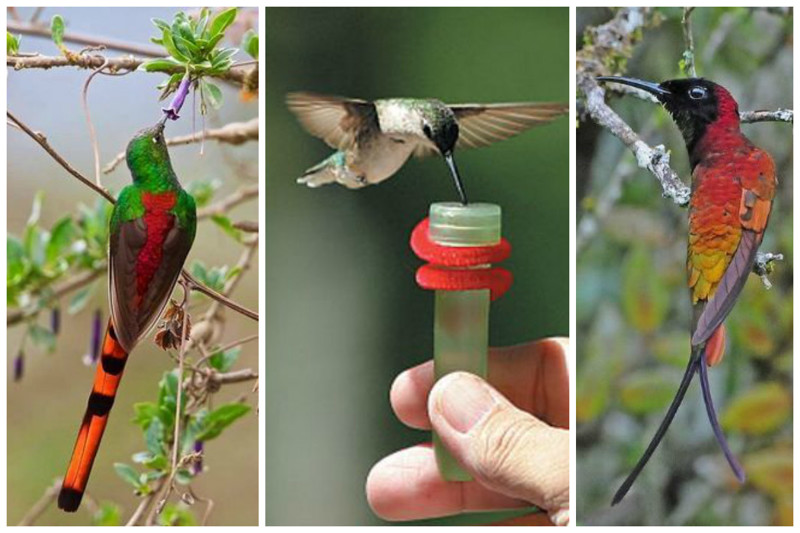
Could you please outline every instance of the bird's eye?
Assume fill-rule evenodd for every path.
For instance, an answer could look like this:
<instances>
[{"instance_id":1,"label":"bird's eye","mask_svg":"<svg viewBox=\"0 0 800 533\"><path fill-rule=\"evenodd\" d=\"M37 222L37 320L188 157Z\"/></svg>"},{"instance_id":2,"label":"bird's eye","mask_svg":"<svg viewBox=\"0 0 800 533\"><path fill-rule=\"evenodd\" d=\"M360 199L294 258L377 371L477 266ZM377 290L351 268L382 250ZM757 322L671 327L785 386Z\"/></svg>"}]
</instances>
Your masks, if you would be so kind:
<instances>
[{"instance_id":1,"label":"bird's eye","mask_svg":"<svg viewBox=\"0 0 800 533\"><path fill-rule=\"evenodd\" d=\"M707 94L707 90L701 86L695 86L689 89L688 95L691 99L698 100L705 98Z\"/></svg>"},{"instance_id":2,"label":"bird's eye","mask_svg":"<svg viewBox=\"0 0 800 533\"><path fill-rule=\"evenodd\" d=\"M423 133L427 136L425 137L431 138L432 136L432 132L431 128L428 124L424 124L422 130L423 128Z\"/></svg>"}]
</instances>

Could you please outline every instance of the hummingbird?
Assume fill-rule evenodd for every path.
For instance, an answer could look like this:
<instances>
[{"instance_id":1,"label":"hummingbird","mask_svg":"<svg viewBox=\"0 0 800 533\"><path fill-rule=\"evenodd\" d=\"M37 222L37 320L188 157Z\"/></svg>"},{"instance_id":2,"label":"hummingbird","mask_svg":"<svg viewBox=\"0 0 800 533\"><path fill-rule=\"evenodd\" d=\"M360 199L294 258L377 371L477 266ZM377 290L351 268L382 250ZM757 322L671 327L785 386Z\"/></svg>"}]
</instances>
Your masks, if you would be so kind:
<instances>
[{"instance_id":1,"label":"hummingbird","mask_svg":"<svg viewBox=\"0 0 800 533\"><path fill-rule=\"evenodd\" d=\"M724 321L734 305L751 271L768 223L777 184L775 163L769 153L757 147L741 132L738 104L727 89L711 81L700 78L677 79L656 83L625 77L608 76L596 78L600 81L624 84L650 93L663 105L681 131L688 152L692 178L692 192L688 211L689 227L687 254L687 279L693 310L690 357L678 390L664 418L643 455L614 496L612 506L622 500L664 436L680 405L695 374L699 373L703 400L713 432L735 476L742 484L745 479L744 471L729 447L717 418L710 390L707 367L719 363L724 355L726 335Z\"/></svg>"},{"instance_id":2,"label":"hummingbird","mask_svg":"<svg viewBox=\"0 0 800 533\"><path fill-rule=\"evenodd\" d=\"M155 324L168 302L196 234L196 209L193 197L182 188L172 167L164 135L165 118L154 126L138 132L127 146L126 161L131 173L133 183L122 189L110 217L108 256L109 281L108 286L110 315L89 399L58 499L58 507L72 513L78 509L112 408L128 355Z\"/></svg>"},{"instance_id":3,"label":"hummingbird","mask_svg":"<svg viewBox=\"0 0 800 533\"><path fill-rule=\"evenodd\" d=\"M322 162L307 169L297 181L310 187L336 182L353 189L381 182L394 175L412 155L419 156L438 154L446 161L462 203L467 204L467 196L454 159L454 148L483 147L516 135L532 127L547 123L568 111L568 105L560 103L529 103L469 104L448 105L436 99L392 98L372 101L302 92L287 94L287 105L309 133L322 139L336 151Z\"/></svg>"}]
</instances>

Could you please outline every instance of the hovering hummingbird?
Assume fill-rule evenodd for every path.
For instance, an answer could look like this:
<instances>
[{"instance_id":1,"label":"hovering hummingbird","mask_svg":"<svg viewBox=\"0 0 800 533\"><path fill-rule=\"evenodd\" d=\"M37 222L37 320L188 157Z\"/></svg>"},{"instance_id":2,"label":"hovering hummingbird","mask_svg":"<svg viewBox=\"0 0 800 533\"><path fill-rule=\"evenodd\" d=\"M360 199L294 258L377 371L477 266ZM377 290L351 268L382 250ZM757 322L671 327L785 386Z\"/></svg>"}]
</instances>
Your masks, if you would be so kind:
<instances>
[{"instance_id":1,"label":"hovering hummingbird","mask_svg":"<svg viewBox=\"0 0 800 533\"><path fill-rule=\"evenodd\" d=\"M394 98L369 101L303 92L287 94L287 105L309 132L337 150L331 156L307 170L297 181L310 187L336 182L353 189L380 182L394 175L412 154L418 156L437 154L443 156L450 170L462 203L467 204L467 197L453 155L455 147L483 147L518 134L532 127L547 123L568 111L568 105L560 103L518 103L449 105L435 99Z\"/></svg>"},{"instance_id":2,"label":"hovering hummingbird","mask_svg":"<svg viewBox=\"0 0 800 533\"><path fill-rule=\"evenodd\" d=\"M664 418L641 458L613 498L612 505L622 500L664 436L680 405L695 374L699 373L703 399L713 432L737 479L744 483L745 473L730 449L718 421L711 396L707 367L719 363L724 354L726 337L724 321L734 305L751 271L769 220L777 183L776 167L769 153L753 145L741 131L738 105L727 89L713 82L699 78L679 79L656 83L630 78L607 76L597 80L628 85L649 92L666 108L681 131L687 150L692 171L692 193L689 206L689 231L687 253L687 278L693 308L691 354L678 390Z\"/></svg>"},{"instance_id":3,"label":"hovering hummingbird","mask_svg":"<svg viewBox=\"0 0 800 533\"><path fill-rule=\"evenodd\" d=\"M164 137L164 118L153 127L141 131L127 144L126 159L134 183L122 189L111 214L108 252L110 317L102 346L91 393L58 499L58 507L73 513L79 507L109 416L129 353L148 332L160 316L168 301L193 242L196 228L196 209L194 199L181 186L173 170Z\"/></svg>"}]
</instances>

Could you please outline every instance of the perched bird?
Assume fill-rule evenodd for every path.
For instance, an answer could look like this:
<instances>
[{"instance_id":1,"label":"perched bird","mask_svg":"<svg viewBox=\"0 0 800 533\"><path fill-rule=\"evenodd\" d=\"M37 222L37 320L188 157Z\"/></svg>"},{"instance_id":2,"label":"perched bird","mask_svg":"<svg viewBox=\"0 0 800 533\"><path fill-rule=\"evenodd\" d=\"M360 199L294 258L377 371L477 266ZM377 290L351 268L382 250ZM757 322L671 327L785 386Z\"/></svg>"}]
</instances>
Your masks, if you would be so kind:
<instances>
[{"instance_id":1,"label":"perched bird","mask_svg":"<svg viewBox=\"0 0 800 533\"><path fill-rule=\"evenodd\" d=\"M660 426L640 460L614 496L612 505L618 503L626 494L667 431L695 373L699 372L703 399L714 434L738 480L744 482L744 471L730 449L717 419L709 387L707 367L720 362L725 348L724 321L734 305L751 271L768 222L777 183L775 165L769 153L753 145L741 132L738 105L727 89L713 82L698 78L670 80L659 84L625 77L599 77L600 81L625 84L649 92L666 108L679 128L685 141L692 172L692 193L689 208L689 234L687 254L687 275L693 309L691 355L679 388Z\"/></svg>"},{"instance_id":2,"label":"perched bird","mask_svg":"<svg viewBox=\"0 0 800 533\"><path fill-rule=\"evenodd\" d=\"M467 197L453 157L455 147L483 147L518 134L534 126L547 123L568 111L568 105L559 103L520 103L448 105L436 99L393 98L369 101L301 92L287 94L288 107L311 134L322 139L336 151L331 156L305 171L297 182L314 188L334 181L352 189L378 183L394 175L412 154L419 156L439 153L445 159L455 182L462 203L467 204Z\"/></svg>"},{"instance_id":3,"label":"perched bird","mask_svg":"<svg viewBox=\"0 0 800 533\"><path fill-rule=\"evenodd\" d=\"M110 315L91 393L58 499L58 507L73 513L79 506L106 426L128 355L157 321L169 299L195 237L196 211L194 199L181 186L173 169L163 134L164 120L152 127L138 132L128 145L125 157L134 183L122 189L113 210L110 221L108 257Z\"/></svg>"}]
</instances>

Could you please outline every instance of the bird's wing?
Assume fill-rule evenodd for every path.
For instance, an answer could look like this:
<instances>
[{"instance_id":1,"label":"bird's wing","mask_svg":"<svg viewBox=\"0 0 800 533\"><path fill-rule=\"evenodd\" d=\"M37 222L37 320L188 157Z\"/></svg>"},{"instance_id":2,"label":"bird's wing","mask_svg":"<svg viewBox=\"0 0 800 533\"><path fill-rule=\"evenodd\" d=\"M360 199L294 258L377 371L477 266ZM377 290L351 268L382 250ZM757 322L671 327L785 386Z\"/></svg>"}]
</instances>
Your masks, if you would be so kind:
<instances>
[{"instance_id":1,"label":"bird's wing","mask_svg":"<svg viewBox=\"0 0 800 533\"><path fill-rule=\"evenodd\" d=\"M739 220L741 227L741 234L735 252L731 258L719 283L698 317L692 337L692 345L698 345L707 341L729 314L751 271L770 216L772 201L775 192L774 165L770 156L765 152L758 150L750 158L755 163L754 172L742 172L747 178L741 178L742 190L739 202Z\"/></svg>"},{"instance_id":2,"label":"bird's wing","mask_svg":"<svg viewBox=\"0 0 800 533\"><path fill-rule=\"evenodd\" d=\"M459 127L459 139L456 147L463 148L470 148L487 146L495 142L507 139L535 126L548 123L569 110L568 104L551 102L543 103L512 103L490 104L467 104L449 105L456 117Z\"/></svg>"},{"instance_id":3,"label":"bird's wing","mask_svg":"<svg viewBox=\"0 0 800 533\"><path fill-rule=\"evenodd\" d=\"M304 92L294 92L287 95L287 105L307 131L313 135L320 138L333 148L345 150L351 147L360 135L378 127L376 108L373 103L362 100Z\"/></svg>"},{"instance_id":4,"label":"bird's wing","mask_svg":"<svg viewBox=\"0 0 800 533\"><path fill-rule=\"evenodd\" d=\"M192 236L178 224L177 218L173 219L171 227L166 231L161 249L160 261L142 294L138 290L138 276L139 254L147 243L148 235L146 223L142 218L120 223L116 232L109 239L109 289L111 314L118 340L128 352L146 334L159 318L169 299L192 243Z\"/></svg>"}]
</instances>

